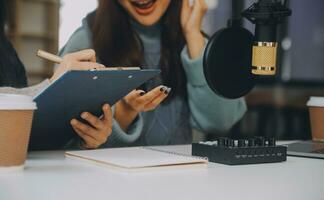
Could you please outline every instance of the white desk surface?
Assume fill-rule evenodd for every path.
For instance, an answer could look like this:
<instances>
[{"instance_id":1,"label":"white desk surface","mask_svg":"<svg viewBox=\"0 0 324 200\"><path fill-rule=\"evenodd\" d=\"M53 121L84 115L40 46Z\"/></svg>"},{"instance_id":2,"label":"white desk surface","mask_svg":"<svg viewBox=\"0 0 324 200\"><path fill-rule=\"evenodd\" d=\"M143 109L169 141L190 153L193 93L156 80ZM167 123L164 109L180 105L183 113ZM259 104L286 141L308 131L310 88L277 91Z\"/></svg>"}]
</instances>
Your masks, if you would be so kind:
<instances>
[{"instance_id":1,"label":"white desk surface","mask_svg":"<svg viewBox=\"0 0 324 200\"><path fill-rule=\"evenodd\" d=\"M245 199L294 200L324 200L324 160L290 157L284 163L232 166L210 163L207 168L191 169L169 169L157 171L137 172L120 172L86 163L81 161L65 159L62 150L52 152L36 152L30 153L24 171L0 175L0 200L92 200L97 199L122 200L150 200L155 199L160 200L173 199L180 200L184 199L239 200ZM176 146L162 147L165 149L190 154L191 150L190 144L182 146Z\"/></svg>"}]
</instances>

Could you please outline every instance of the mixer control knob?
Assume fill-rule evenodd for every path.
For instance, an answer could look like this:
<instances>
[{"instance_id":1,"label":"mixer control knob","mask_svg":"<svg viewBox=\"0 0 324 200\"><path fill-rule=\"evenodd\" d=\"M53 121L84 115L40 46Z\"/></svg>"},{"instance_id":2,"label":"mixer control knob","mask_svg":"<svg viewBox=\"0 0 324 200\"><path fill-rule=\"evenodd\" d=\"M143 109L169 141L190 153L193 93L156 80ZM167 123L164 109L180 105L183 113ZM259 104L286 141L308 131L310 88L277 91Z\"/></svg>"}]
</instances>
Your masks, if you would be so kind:
<instances>
[{"instance_id":1,"label":"mixer control knob","mask_svg":"<svg viewBox=\"0 0 324 200\"><path fill-rule=\"evenodd\" d=\"M268 146L276 146L276 140L273 138L269 138L268 141Z\"/></svg>"},{"instance_id":2,"label":"mixer control knob","mask_svg":"<svg viewBox=\"0 0 324 200\"><path fill-rule=\"evenodd\" d=\"M251 147L252 147L256 146L255 141L255 139L254 138L250 138L248 141L248 146Z\"/></svg>"},{"instance_id":3,"label":"mixer control knob","mask_svg":"<svg viewBox=\"0 0 324 200\"><path fill-rule=\"evenodd\" d=\"M228 145L228 138L222 137L220 138L218 138L218 146L225 147L229 146Z\"/></svg>"},{"instance_id":4,"label":"mixer control knob","mask_svg":"<svg viewBox=\"0 0 324 200\"><path fill-rule=\"evenodd\" d=\"M265 146L265 141L266 141L264 137L255 137L257 147L258 146Z\"/></svg>"},{"instance_id":5,"label":"mixer control knob","mask_svg":"<svg viewBox=\"0 0 324 200\"><path fill-rule=\"evenodd\" d=\"M228 147L235 147L234 140L232 139L228 139Z\"/></svg>"},{"instance_id":6,"label":"mixer control knob","mask_svg":"<svg viewBox=\"0 0 324 200\"><path fill-rule=\"evenodd\" d=\"M245 144L246 140L244 139L239 139L238 142L238 147L245 147Z\"/></svg>"}]
</instances>

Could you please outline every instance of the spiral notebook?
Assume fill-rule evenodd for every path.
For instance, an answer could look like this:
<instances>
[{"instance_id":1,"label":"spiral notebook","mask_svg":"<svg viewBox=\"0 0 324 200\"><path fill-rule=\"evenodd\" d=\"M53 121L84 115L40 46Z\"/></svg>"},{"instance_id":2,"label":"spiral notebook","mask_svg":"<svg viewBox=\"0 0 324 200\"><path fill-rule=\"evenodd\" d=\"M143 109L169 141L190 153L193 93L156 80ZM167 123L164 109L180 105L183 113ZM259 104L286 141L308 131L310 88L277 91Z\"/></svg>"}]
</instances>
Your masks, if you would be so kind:
<instances>
[{"instance_id":1,"label":"spiral notebook","mask_svg":"<svg viewBox=\"0 0 324 200\"><path fill-rule=\"evenodd\" d=\"M93 150L69 151L65 152L65 155L70 158L81 159L79 160L89 161L95 164L112 168L117 168L127 170L135 170L153 168L177 167L200 166L206 166L208 162L207 158L198 157L187 155L166 151L151 147L130 147L128 148L116 148Z\"/></svg>"}]
</instances>

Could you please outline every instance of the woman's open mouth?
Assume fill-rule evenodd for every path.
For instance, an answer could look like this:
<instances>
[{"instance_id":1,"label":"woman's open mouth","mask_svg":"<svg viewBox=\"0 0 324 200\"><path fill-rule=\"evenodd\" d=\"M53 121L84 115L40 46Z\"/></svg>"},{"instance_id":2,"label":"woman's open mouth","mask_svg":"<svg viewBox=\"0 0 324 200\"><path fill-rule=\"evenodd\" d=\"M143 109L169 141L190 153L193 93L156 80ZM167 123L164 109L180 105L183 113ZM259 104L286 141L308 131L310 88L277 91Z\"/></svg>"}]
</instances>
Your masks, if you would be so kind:
<instances>
[{"instance_id":1,"label":"woman's open mouth","mask_svg":"<svg viewBox=\"0 0 324 200\"><path fill-rule=\"evenodd\" d=\"M131 4L134 6L137 13L143 15L147 15L154 11L155 7L155 4L157 0L131 0Z\"/></svg>"}]
</instances>

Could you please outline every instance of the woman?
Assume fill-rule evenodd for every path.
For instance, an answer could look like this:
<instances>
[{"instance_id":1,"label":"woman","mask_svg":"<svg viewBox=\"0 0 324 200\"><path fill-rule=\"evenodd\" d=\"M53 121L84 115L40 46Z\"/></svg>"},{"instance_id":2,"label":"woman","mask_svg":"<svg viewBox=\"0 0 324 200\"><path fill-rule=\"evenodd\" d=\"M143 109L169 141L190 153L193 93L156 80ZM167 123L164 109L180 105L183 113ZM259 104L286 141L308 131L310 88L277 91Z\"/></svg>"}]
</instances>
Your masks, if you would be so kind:
<instances>
[{"instance_id":1,"label":"woman","mask_svg":"<svg viewBox=\"0 0 324 200\"><path fill-rule=\"evenodd\" d=\"M203 74L202 57L207 42L201 30L202 19L207 9L204 0L195 0L192 7L187 0L101 0L97 9L94 13L90 13L83 21L83 26L76 31L62 50L61 55L83 49L92 47L96 50L99 61L106 66L143 66L143 68L157 68L162 70L161 77L145 84L144 89L148 90L156 88L146 94L141 90L133 91L122 100L116 104L114 115L116 122L113 127L113 131L105 146L156 145L190 143L192 139L191 129L195 128L207 133L227 130L241 118L246 110L244 99L228 100L214 94L208 86ZM157 91L168 92L167 86L172 88L172 92L163 96ZM73 127L86 126L85 124L79 123ZM157 106L166 96L167 98L161 105ZM167 87L155 87L162 84ZM149 103L154 101L154 105Z\"/></svg>"},{"instance_id":2,"label":"woman","mask_svg":"<svg viewBox=\"0 0 324 200\"><path fill-rule=\"evenodd\" d=\"M27 80L25 70L23 66L23 65L18 58L16 53L12 46L5 36L4 28L5 24L5 0L0 0L0 55L0 86L8 86L15 87L19 88L28 86L27 85Z\"/></svg>"},{"instance_id":3,"label":"woman","mask_svg":"<svg viewBox=\"0 0 324 200\"><path fill-rule=\"evenodd\" d=\"M46 79L41 83L32 87L27 87L27 80L24 66L18 57L16 52L6 37L4 29L5 23L6 0L0 0L0 93L9 93L22 94L34 96L47 87L60 76L67 71L75 69L80 70L87 70L95 68L99 69L104 67L103 65L96 63L95 51L89 49L66 55L64 57L62 62L50 79ZM104 115L97 123L101 125L100 128L95 129L96 137L90 139L86 134L82 138L86 141L83 145L84 148L93 148L97 147L97 143L101 143L102 138L107 138L111 132L111 121L112 115L109 105L103 105L103 111ZM91 120L87 117L85 117L86 120Z\"/></svg>"},{"instance_id":4,"label":"woman","mask_svg":"<svg viewBox=\"0 0 324 200\"><path fill-rule=\"evenodd\" d=\"M94 50L86 50L71 54L68 55L63 58L63 61L54 74L50 79L45 81L37 86L30 88L25 88L27 85L27 81L25 69L17 54L15 50L7 38L5 34L6 10L6 0L0 0L0 87L13 87L11 88L1 88L1 90L14 90L14 88L23 88L23 89L15 91L33 96L33 94L39 90L43 89L65 72L72 69L79 69L88 70L94 68L103 68L104 66L100 64L96 63L96 58Z\"/></svg>"}]
</instances>

